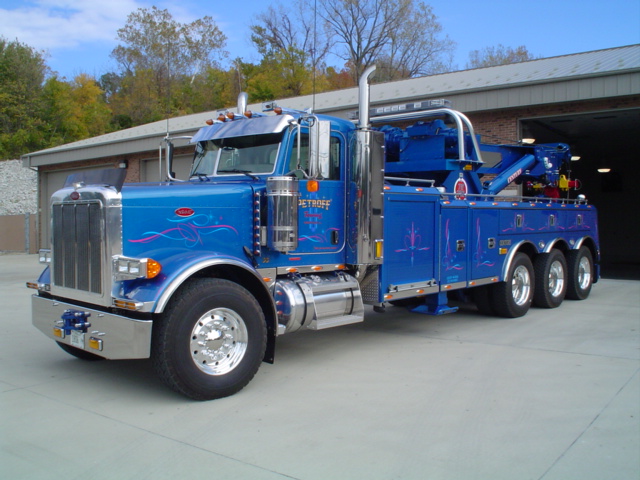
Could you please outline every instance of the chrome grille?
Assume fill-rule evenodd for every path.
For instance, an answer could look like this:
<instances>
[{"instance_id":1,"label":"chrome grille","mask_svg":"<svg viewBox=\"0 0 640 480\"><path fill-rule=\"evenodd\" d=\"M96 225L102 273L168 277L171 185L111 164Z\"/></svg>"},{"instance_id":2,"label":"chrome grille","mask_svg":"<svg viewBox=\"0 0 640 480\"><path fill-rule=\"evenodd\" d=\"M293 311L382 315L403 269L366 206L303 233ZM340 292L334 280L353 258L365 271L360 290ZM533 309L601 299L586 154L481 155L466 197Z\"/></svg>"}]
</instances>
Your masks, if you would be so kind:
<instances>
[{"instance_id":1,"label":"chrome grille","mask_svg":"<svg viewBox=\"0 0 640 480\"><path fill-rule=\"evenodd\" d=\"M104 236L101 205L98 201L89 203L54 204L52 214L53 283L58 286L100 294L102 293L102 245Z\"/></svg>"}]
</instances>

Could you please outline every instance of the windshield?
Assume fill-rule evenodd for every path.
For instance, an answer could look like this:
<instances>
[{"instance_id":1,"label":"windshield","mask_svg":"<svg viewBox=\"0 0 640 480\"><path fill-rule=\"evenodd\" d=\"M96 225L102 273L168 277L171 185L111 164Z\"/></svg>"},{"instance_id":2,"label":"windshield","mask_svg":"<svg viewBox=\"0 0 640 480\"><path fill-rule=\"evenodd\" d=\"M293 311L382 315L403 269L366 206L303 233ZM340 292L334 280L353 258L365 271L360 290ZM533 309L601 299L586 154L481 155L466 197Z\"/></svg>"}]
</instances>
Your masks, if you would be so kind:
<instances>
[{"instance_id":1,"label":"windshield","mask_svg":"<svg viewBox=\"0 0 640 480\"><path fill-rule=\"evenodd\" d=\"M225 138L203 141L197 143L191 172L191 176L233 175L253 173L260 174L273 172L281 139L282 133L251 135L239 137Z\"/></svg>"}]
</instances>

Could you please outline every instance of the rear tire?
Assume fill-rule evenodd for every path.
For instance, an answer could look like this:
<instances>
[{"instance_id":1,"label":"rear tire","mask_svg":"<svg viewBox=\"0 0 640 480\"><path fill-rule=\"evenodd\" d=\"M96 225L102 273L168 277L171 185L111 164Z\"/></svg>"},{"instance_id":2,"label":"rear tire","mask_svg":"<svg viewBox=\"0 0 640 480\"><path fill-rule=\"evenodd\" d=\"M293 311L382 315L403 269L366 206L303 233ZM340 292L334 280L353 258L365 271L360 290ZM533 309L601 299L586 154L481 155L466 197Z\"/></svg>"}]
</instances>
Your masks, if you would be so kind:
<instances>
[{"instance_id":1,"label":"rear tire","mask_svg":"<svg viewBox=\"0 0 640 480\"><path fill-rule=\"evenodd\" d=\"M534 273L532 264L530 258L525 254L521 252L516 254L511 264L508 272L505 281L494 284L492 290L492 303L496 314L506 318L513 318L520 317L526 314L530 307L533 299L534 285Z\"/></svg>"},{"instance_id":2,"label":"rear tire","mask_svg":"<svg viewBox=\"0 0 640 480\"><path fill-rule=\"evenodd\" d=\"M190 280L176 294L154 328L152 351L152 361L157 372L164 383L175 391L196 400L209 400L229 396L241 390L255 375L263 359L266 347L267 331L264 314L255 298L242 286L227 280L208 278Z\"/></svg>"},{"instance_id":3,"label":"rear tire","mask_svg":"<svg viewBox=\"0 0 640 480\"><path fill-rule=\"evenodd\" d=\"M554 248L550 253L542 253L536 256L534 263L535 285L533 303L535 306L545 308L555 308L560 306L565 297L567 289L567 263L562 252Z\"/></svg>"},{"instance_id":4,"label":"rear tire","mask_svg":"<svg viewBox=\"0 0 640 480\"><path fill-rule=\"evenodd\" d=\"M566 297L573 300L585 300L589 295L593 284L594 268L593 258L590 250L583 245L580 249L570 251L567 257L568 281Z\"/></svg>"}]
</instances>

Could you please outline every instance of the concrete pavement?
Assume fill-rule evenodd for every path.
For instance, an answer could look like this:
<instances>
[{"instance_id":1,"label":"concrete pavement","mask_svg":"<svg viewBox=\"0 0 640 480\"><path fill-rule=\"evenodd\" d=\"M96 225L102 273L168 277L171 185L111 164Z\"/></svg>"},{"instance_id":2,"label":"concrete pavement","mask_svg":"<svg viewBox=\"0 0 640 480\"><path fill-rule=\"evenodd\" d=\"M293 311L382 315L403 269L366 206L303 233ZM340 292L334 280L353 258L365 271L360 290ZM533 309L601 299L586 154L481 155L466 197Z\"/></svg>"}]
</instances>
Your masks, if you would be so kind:
<instances>
[{"instance_id":1,"label":"concrete pavement","mask_svg":"<svg viewBox=\"0 0 640 480\"><path fill-rule=\"evenodd\" d=\"M149 361L83 362L66 354L30 324L30 294L24 281L35 280L41 268L34 255L2 255L0 265L0 479L223 479L480 479L514 479L567 480L638 479L640 472L640 281L601 279L585 302L566 301L556 310L532 309L525 317L511 320L479 316L471 305L452 315L432 317L413 314L391 306L384 315L369 311L364 323L317 332L295 333L278 338L275 365L263 364L255 379L238 395L210 402L192 402L168 390L155 377Z\"/></svg>"}]
</instances>

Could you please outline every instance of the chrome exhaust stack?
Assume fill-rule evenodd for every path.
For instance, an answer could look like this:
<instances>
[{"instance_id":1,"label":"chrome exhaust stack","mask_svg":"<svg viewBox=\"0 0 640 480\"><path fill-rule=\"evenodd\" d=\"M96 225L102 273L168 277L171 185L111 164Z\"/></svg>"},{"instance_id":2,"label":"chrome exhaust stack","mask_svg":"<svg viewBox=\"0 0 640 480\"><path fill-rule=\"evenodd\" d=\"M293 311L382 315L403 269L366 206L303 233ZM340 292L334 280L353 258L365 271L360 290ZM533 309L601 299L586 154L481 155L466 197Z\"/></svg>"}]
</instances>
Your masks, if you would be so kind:
<instances>
[{"instance_id":1,"label":"chrome exhaust stack","mask_svg":"<svg viewBox=\"0 0 640 480\"><path fill-rule=\"evenodd\" d=\"M359 80L359 126L361 129L368 128L370 125L369 119L370 97L370 91L369 78L376 69L376 65L372 65L365 70Z\"/></svg>"},{"instance_id":2,"label":"chrome exhaust stack","mask_svg":"<svg viewBox=\"0 0 640 480\"><path fill-rule=\"evenodd\" d=\"M247 110L248 100L248 93L244 92L242 92L238 95L237 106L237 111L238 115L244 115Z\"/></svg>"}]
</instances>

